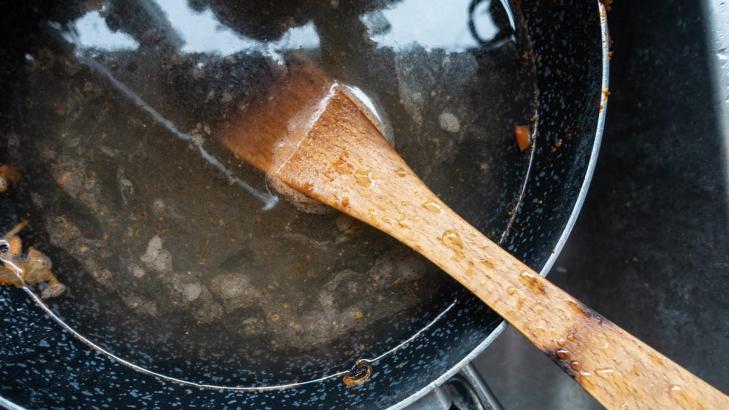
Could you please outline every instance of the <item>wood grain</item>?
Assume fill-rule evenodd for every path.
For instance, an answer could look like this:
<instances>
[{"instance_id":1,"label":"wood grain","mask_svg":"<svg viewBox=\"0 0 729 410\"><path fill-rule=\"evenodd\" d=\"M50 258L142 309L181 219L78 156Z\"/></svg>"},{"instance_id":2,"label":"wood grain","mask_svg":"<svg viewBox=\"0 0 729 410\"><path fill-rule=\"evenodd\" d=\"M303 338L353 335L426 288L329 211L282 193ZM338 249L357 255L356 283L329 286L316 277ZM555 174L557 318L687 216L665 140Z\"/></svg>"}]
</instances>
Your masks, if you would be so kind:
<instances>
[{"instance_id":1,"label":"wood grain","mask_svg":"<svg viewBox=\"0 0 729 410\"><path fill-rule=\"evenodd\" d=\"M249 122L249 118L224 132L221 141L238 155L303 193L379 229L404 243L423 255L457 280L498 313L552 359L603 405L611 409L668 408L704 409L729 409L729 398L720 392L589 308L535 272L480 233L438 199L411 170L339 85L321 86L322 77L318 76L310 93L318 103L307 102L299 96L294 100L310 113L315 113L302 129L294 127L292 132L282 131L281 127L267 127L277 133L259 135L253 144L241 132L241 124ZM257 110L268 113L267 121L272 121L270 112L284 113L283 118L295 111L295 103L283 110L264 102ZM275 148L289 146L283 159L272 160ZM287 85L286 92L297 91Z\"/></svg>"}]
</instances>

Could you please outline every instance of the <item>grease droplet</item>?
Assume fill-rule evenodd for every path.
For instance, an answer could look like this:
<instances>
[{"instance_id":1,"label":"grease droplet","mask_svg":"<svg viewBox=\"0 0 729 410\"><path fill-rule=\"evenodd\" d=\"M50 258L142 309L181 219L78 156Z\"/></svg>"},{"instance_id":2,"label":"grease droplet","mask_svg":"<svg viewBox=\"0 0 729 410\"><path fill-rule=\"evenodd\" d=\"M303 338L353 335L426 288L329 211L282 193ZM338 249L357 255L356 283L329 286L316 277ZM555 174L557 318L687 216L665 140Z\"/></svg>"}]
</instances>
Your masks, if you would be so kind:
<instances>
[{"instance_id":1,"label":"grease droplet","mask_svg":"<svg viewBox=\"0 0 729 410\"><path fill-rule=\"evenodd\" d=\"M516 292L516 288L510 286L510 287L507 288L507 294L512 295L514 295Z\"/></svg>"},{"instance_id":2,"label":"grease droplet","mask_svg":"<svg viewBox=\"0 0 729 410\"><path fill-rule=\"evenodd\" d=\"M546 321L540 319L535 327L535 329L543 333L546 332L547 328L547 324Z\"/></svg>"},{"instance_id":3,"label":"grease droplet","mask_svg":"<svg viewBox=\"0 0 729 410\"><path fill-rule=\"evenodd\" d=\"M569 362L571 368L575 370L580 370L581 368L581 362L580 362L576 360L573 360Z\"/></svg>"},{"instance_id":4,"label":"grease droplet","mask_svg":"<svg viewBox=\"0 0 729 410\"><path fill-rule=\"evenodd\" d=\"M576 340L576 332L573 328L567 336L567 340L568 340L571 342L575 342Z\"/></svg>"},{"instance_id":5,"label":"grease droplet","mask_svg":"<svg viewBox=\"0 0 729 410\"><path fill-rule=\"evenodd\" d=\"M442 234L441 239L446 246L450 248L454 252L454 256L458 259L462 259L464 257L463 250L463 242L459 234L454 230L447 230Z\"/></svg>"},{"instance_id":6,"label":"grease droplet","mask_svg":"<svg viewBox=\"0 0 729 410\"><path fill-rule=\"evenodd\" d=\"M487 255L482 258L478 261L488 268L491 269L495 268L495 267L494 263L490 260L490 256Z\"/></svg>"},{"instance_id":7,"label":"grease droplet","mask_svg":"<svg viewBox=\"0 0 729 410\"><path fill-rule=\"evenodd\" d=\"M682 387L680 385L674 384L670 386L669 391L670 393L675 394L682 391Z\"/></svg>"},{"instance_id":8,"label":"grease droplet","mask_svg":"<svg viewBox=\"0 0 729 410\"><path fill-rule=\"evenodd\" d=\"M521 271L520 277L524 278L525 279L532 279L536 277L537 276L527 271L523 271L522 273Z\"/></svg>"},{"instance_id":9,"label":"grease droplet","mask_svg":"<svg viewBox=\"0 0 729 410\"><path fill-rule=\"evenodd\" d=\"M342 174L348 174L352 172L352 167L348 164L344 158L341 157L332 163L333 167L336 172Z\"/></svg>"},{"instance_id":10,"label":"grease droplet","mask_svg":"<svg viewBox=\"0 0 729 410\"><path fill-rule=\"evenodd\" d=\"M424 203L421 206L431 212L436 213L440 213L442 212L442 208L440 205L433 201L428 201Z\"/></svg>"},{"instance_id":11,"label":"grease droplet","mask_svg":"<svg viewBox=\"0 0 729 410\"><path fill-rule=\"evenodd\" d=\"M407 173L404 169L400 168L396 171L396 173L399 177L403 177L407 175Z\"/></svg>"},{"instance_id":12,"label":"grease droplet","mask_svg":"<svg viewBox=\"0 0 729 410\"><path fill-rule=\"evenodd\" d=\"M469 261L468 262L467 267L465 272L465 276L469 278L473 276L473 270L474 266L473 262Z\"/></svg>"},{"instance_id":13,"label":"grease droplet","mask_svg":"<svg viewBox=\"0 0 729 410\"><path fill-rule=\"evenodd\" d=\"M579 372L580 376L586 377L590 377L592 374L592 373L586 370L580 370Z\"/></svg>"},{"instance_id":14,"label":"grease droplet","mask_svg":"<svg viewBox=\"0 0 729 410\"><path fill-rule=\"evenodd\" d=\"M566 344L566 340L563 338L559 338L561 339L557 339L556 342L560 347L564 347Z\"/></svg>"},{"instance_id":15,"label":"grease droplet","mask_svg":"<svg viewBox=\"0 0 729 410\"><path fill-rule=\"evenodd\" d=\"M373 181L371 173L369 169L363 168L358 170L354 172L354 176L358 184L367 187L373 186Z\"/></svg>"},{"instance_id":16,"label":"grease droplet","mask_svg":"<svg viewBox=\"0 0 729 410\"><path fill-rule=\"evenodd\" d=\"M597 369L594 372L600 376L606 376L614 373L614 371L612 368L608 367L607 368L603 368Z\"/></svg>"},{"instance_id":17,"label":"grease droplet","mask_svg":"<svg viewBox=\"0 0 729 410\"><path fill-rule=\"evenodd\" d=\"M538 275L528 271L521 272L519 277L520 281L526 285L533 293L544 294L545 292L544 288L544 284L540 281Z\"/></svg>"},{"instance_id":18,"label":"grease droplet","mask_svg":"<svg viewBox=\"0 0 729 410\"><path fill-rule=\"evenodd\" d=\"M571 354L568 349L563 348L559 348L555 353L558 358L562 360L569 360L570 356L571 358Z\"/></svg>"}]
</instances>

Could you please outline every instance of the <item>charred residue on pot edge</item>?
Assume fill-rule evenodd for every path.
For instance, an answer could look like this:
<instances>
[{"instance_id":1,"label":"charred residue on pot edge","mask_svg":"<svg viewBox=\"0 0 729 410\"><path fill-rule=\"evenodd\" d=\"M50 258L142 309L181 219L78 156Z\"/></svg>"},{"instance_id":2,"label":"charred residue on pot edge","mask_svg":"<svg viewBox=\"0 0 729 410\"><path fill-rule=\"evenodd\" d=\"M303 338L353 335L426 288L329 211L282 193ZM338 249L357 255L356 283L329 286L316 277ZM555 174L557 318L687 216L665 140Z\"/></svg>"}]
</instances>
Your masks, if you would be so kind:
<instances>
[{"instance_id":1,"label":"charred residue on pot edge","mask_svg":"<svg viewBox=\"0 0 729 410\"><path fill-rule=\"evenodd\" d=\"M351 388L359 386L363 384L369 380L373 372L373 368L369 361L362 359L358 359L355 363L353 367L342 377L342 382L346 387Z\"/></svg>"}]
</instances>

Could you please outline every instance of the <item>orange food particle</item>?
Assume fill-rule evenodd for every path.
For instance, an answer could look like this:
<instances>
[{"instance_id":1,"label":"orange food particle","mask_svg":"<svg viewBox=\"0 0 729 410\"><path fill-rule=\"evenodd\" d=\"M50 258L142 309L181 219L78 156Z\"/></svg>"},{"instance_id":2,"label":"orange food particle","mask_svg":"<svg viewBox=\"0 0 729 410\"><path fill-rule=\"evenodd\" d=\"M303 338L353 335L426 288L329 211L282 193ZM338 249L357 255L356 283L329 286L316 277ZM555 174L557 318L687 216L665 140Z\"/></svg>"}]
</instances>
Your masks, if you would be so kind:
<instances>
[{"instance_id":1,"label":"orange food particle","mask_svg":"<svg viewBox=\"0 0 729 410\"><path fill-rule=\"evenodd\" d=\"M66 185L71 179L73 175L70 171L66 171L59 177L57 182L60 187L62 187Z\"/></svg>"},{"instance_id":2,"label":"orange food particle","mask_svg":"<svg viewBox=\"0 0 729 410\"><path fill-rule=\"evenodd\" d=\"M19 175L17 171L14 167L10 165L3 164L1 165L0 166L0 177L2 177L10 181L14 181L19 178L18 177Z\"/></svg>"},{"instance_id":3,"label":"orange food particle","mask_svg":"<svg viewBox=\"0 0 729 410\"><path fill-rule=\"evenodd\" d=\"M516 125L515 128L515 137L520 150L522 152L526 150L529 146L531 142L531 136L530 129L529 125Z\"/></svg>"}]
</instances>

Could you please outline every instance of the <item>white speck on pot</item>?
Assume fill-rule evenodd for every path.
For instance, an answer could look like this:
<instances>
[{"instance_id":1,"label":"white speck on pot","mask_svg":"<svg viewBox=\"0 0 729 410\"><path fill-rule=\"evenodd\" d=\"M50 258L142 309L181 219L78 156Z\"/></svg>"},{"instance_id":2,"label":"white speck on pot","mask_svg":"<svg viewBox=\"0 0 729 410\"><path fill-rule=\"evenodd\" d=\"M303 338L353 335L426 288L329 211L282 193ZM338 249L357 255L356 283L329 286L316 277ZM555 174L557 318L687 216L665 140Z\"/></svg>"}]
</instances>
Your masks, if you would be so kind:
<instances>
[{"instance_id":1,"label":"white speck on pot","mask_svg":"<svg viewBox=\"0 0 729 410\"><path fill-rule=\"evenodd\" d=\"M131 272L134 277L139 278L143 277L146 273L144 269L138 265L134 264L131 268Z\"/></svg>"},{"instance_id":2,"label":"white speck on pot","mask_svg":"<svg viewBox=\"0 0 729 410\"><path fill-rule=\"evenodd\" d=\"M204 139L203 135L202 135L196 131L191 134L191 141L193 145L198 146L202 146L204 143Z\"/></svg>"},{"instance_id":3,"label":"white speck on pot","mask_svg":"<svg viewBox=\"0 0 729 410\"><path fill-rule=\"evenodd\" d=\"M125 205L128 203L129 198L134 192L133 184L130 180L124 177L122 173L119 179L119 187L121 195L122 200Z\"/></svg>"},{"instance_id":4,"label":"white speck on pot","mask_svg":"<svg viewBox=\"0 0 729 410\"><path fill-rule=\"evenodd\" d=\"M322 291L319 294L319 300L322 306L327 307L332 307L334 303L334 298L333 296L330 292Z\"/></svg>"},{"instance_id":5,"label":"white speck on pot","mask_svg":"<svg viewBox=\"0 0 729 410\"><path fill-rule=\"evenodd\" d=\"M108 156L109 157L115 157L117 154L117 152L108 146L102 145L100 146L99 147L99 151Z\"/></svg>"},{"instance_id":6,"label":"white speck on pot","mask_svg":"<svg viewBox=\"0 0 729 410\"><path fill-rule=\"evenodd\" d=\"M165 202L161 199L155 199L152 203L152 209L155 214L161 214L164 212L165 208Z\"/></svg>"},{"instance_id":7,"label":"white speck on pot","mask_svg":"<svg viewBox=\"0 0 729 410\"><path fill-rule=\"evenodd\" d=\"M223 316L224 311L222 306L218 302L204 303L200 308L193 313L194 317L198 320L204 323L208 323L216 320Z\"/></svg>"},{"instance_id":8,"label":"white speck on pot","mask_svg":"<svg viewBox=\"0 0 729 410\"><path fill-rule=\"evenodd\" d=\"M156 235L149 241L145 254L140 257L140 260L149 268L164 273L172 271L172 257L169 251L164 249L162 239Z\"/></svg>"},{"instance_id":9,"label":"white speck on pot","mask_svg":"<svg viewBox=\"0 0 729 410\"><path fill-rule=\"evenodd\" d=\"M227 104L231 103L233 101L233 97L230 93L226 92L225 91L222 95L221 100L222 103Z\"/></svg>"},{"instance_id":10,"label":"white speck on pot","mask_svg":"<svg viewBox=\"0 0 729 410\"><path fill-rule=\"evenodd\" d=\"M450 133L456 133L460 131L460 124L458 118L454 114L447 112L442 112L439 116L439 123L441 128L446 131Z\"/></svg>"},{"instance_id":11,"label":"white speck on pot","mask_svg":"<svg viewBox=\"0 0 729 410\"><path fill-rule=\"evenodd\" d=\"M209 287L212 294L223 299L225 310L232 311L241 307L248 307L260 300L261 296L260 292L252 285L248 277L241 273L225 273L217 276L210 282Z\"/></svg>"},{"instance_id":12,"label":"white speck on pot","mask_svg":"<svg viewBox=\"0 0 729 410\"><path fill-rule=\"evenodd\" d=\"M182 290L183 295L187 301L193 301L199 298L202 291L202 286L198 283L191 283L185 285Z\"/></svg>"}]
</instances>

